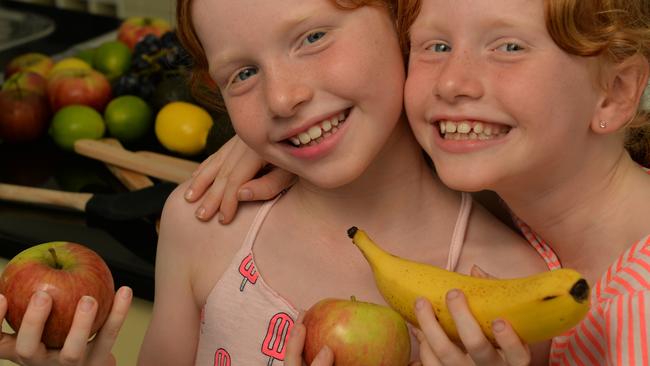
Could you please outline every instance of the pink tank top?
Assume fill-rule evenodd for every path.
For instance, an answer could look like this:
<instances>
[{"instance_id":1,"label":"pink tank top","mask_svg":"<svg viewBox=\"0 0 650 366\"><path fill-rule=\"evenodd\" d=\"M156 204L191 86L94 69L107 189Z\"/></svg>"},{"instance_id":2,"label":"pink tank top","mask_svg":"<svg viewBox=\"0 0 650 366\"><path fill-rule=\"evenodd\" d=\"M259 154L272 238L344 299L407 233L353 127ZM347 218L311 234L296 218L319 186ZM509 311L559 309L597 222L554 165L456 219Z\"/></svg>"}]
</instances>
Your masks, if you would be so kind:
<instances>
[{"instance_id":1,"label":"pink tank top","mask_svg":"<svg viewBox=\"0 0 650 366\"><path fill-rule=\"evenodd\" d=\"M208 366L222 366L283 365L286 339L298 315L298 310L265 283L262 274L256 270L253 251L255 239L264 220L279 197L261 206L240 249L235 255L232 262L210 292L201 313L200 337L196 355L195 365ZM458 217L454 229L446 268L451 271L456 268L461 253L472 203L471 195L463 193Z\"/></svg>"}]
</instances>

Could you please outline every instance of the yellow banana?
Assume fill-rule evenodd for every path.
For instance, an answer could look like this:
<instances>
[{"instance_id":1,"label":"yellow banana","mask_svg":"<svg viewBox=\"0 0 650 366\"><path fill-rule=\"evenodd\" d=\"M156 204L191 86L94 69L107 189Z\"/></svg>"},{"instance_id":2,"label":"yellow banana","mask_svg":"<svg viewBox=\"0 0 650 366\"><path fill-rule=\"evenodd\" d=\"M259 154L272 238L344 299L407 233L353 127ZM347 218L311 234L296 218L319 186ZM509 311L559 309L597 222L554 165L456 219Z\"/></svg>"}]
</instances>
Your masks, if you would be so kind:
<instances>
[{"instance_id":1,"label":"yellow banana","mask_svg":"<svg viewBox=\"0 0 650 366\"><path fill-rule=\"evenodd\" d=\"M425 297L430 301L439 322L449 337L455 341L459 341L458 333L446 305L445 296L450 289L460 289L465 294L471 311L480 325L484 333L492 343L496 344L491 326L492 321L498 318L507 320L524 342L533 343L551 338L568 330L580 322L589 309L589 286L579 273L570 269L560 269L521 278L506 279L479 278L453 272L434 266L411 261L392 255L378 247L363 230L353 227L348 230L348 235L363 254L371 266L378 289L389 305L413 325L418 325L414 310L414 302L419 297Z\"/></svg>"}]
</instances>

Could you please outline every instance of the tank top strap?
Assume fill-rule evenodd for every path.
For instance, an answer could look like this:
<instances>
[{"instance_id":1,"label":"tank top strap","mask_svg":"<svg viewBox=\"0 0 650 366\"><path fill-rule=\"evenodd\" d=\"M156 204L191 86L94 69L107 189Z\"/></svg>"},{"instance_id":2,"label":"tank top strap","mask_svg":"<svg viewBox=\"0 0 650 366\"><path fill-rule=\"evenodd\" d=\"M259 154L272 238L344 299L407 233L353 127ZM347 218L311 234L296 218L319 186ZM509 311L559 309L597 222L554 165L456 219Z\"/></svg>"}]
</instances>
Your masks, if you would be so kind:
<instances>
[{"instance_id":1,"label":"tank top strap","mask_svg":"<svg viewBox=\"0 0 650 366\"><path fill-rule=\"evenodd\" d=\"M252 248L258 233L264 221L274 204L280 199L284 192L282 192L275 197L271 200L264 202L260 207L247 233L241 250L248 251L252 250Z\"/></svg>"},{"instance_id":2,"label":"tank top strap","mask_svg":"<svg viewBox=\"0 0 650 366\"><path fill-rule=\"evenodd\" d=\"M450 271L455 271L460 257L465 239L469 218L472 207L472 198L470 194L465 192L461 192L461 203L459 213L455 225L451 240L446 269Z\"/></svg>"}]
</instances>

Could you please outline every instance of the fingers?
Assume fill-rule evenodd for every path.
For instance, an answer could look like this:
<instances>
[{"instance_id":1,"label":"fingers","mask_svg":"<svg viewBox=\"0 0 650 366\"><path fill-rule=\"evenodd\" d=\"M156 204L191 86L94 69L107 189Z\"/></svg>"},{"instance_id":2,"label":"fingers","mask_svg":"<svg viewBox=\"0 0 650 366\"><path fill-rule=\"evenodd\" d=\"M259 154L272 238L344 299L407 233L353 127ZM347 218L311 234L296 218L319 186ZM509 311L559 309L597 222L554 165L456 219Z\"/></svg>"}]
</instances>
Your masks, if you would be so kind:
<instances>
[{"instance_id":1,"label":"fingers","mask_svg":"<svg viewBox=\"0 0 650 366\"><path fill-rule=\"evenodd\" d=\"M292 186L296 180L296 175L280 168L274 168L267 174L259 178L246 183L241 187L238 193L238 198L240 201L263 200L267 200L274 197L284 190ZM244 191L249 191L245 195Z\"/></svg>"},{"instance_id":2,"label":"fingers","mask_svg":"<svg viewBox=\"0 0 650 366\"><path fill-rule=\"evenodd\" d=\"M31 361L44 357L46 352L45 347L41 342L42 333L47 319L51 310L52 304L52 299L45 291L36 291L32 297L23 318L17 334L15 351L18 359L23 364L27 364Z\"/></svg>"},{"instance_id":3,"label":"fingers","mask_svg":"<svg viewBox=\"0 0 650 366\"><path fill-rule=\"evenodd\" d=\"M429 301L423 298L419 298L416 302L415 307L415 313L422 331L431 350L441 363L445 365L461 365L466 362L466 358L464 354L448 337L438 322Z\"/></svg>"},{"instance_id":4,"label":"fingers","mask_svg":"<svg viewBox=\"0 0 650 366\"><path fill-rule=\"evenodd\" d=\"M305 327L302 323L296 322L292 328L288 339L287 344L284 363L285 366L302 366L302 354L304 345L305 337Z\"/></svg>"},{"instance_id":5,"label":"fingers","mask_svg":"<svg viewBox=\"0 0 650 366\"><path fill-rule=\"evenodd\" d=\"M459 290L452 290L447 293L447 303L448 309L455 323L460 338L466 350L471 358L478 364L498 365L503 363L502 358L484 334L478 323L470 311L464 294Z\"/></svg>"},{"instance_id":6,"label":"fingers","mask_svg":"<svg viewBox=\"0 0 650 366\"><path fill-rule=\"evenodd\" d=\"M89 296L83 296L78 303L71 327L64 344L59 354L59 361L64 365L78 365L84 357L91 330L97 311L98 306L96 300Z\"/></svg>"},{"instance_id":7,"label":"fingers","mask_svg":"<svg viewBox=\"0 0 650 366\"><path fill-rule=\"evenodd\" d=\"M124 286L119 288L115 295L112 308L106 321L92 343L92 350L87 357L86 366L103 365L110 364L109 360L113 360L111 352L120 330L127 316L132 300L132 290L128 287Z\"/></svg>"},{"instance_id":8,"label":"fingers","mask_svg":"<svg viewBox=\"0 0 650 366\"><path fill-rule=\"evenodd\" d=\"M264 166L267 163L259 157L253 150L247 149L237 162L236 169L233 169L229 176L225 178L221 204L219 208L219 219L221 223L226 224L233 220L238 204L238 191L243 184L250 181Z\"/></svg>"},{"instance_id":9,"label":"fingers","mask_svg":"<svg viewBox=\"0 0 650 366\"><path fill-rule=\"evenodd\" d=\"M416 362L413 364L417 365L418 364L424 366L440 366L442 365L440 361L431 348L424 334L420 329L414 328L412 331L419 343L419 351L420 363Z\"/></svg>"},{"instance_id":10,"label":"fingers","mask_svg":"<svg viewBox=\"0 0 650 366\"><path fill-rule=\"evenodd\" d=\"M311 364L311 366L329 366L333 365L334 361L334 356L333 352L328 346L324 346L315 357Z\"/></svg>"},{"instance_id":11,"label":"fingers","mask_svg":"<svg viewBox=\"0 0 650 366\"><path fill-rule=\"evenodd\" d=\"M501 319L497 319L492 323L492 327L495 338L501 349L501 353L505 359L507 364L516 366L521 365L529 365L531 362L531 353L529 347L523 343L509 323Z\"/></svg>"}]
</instances>

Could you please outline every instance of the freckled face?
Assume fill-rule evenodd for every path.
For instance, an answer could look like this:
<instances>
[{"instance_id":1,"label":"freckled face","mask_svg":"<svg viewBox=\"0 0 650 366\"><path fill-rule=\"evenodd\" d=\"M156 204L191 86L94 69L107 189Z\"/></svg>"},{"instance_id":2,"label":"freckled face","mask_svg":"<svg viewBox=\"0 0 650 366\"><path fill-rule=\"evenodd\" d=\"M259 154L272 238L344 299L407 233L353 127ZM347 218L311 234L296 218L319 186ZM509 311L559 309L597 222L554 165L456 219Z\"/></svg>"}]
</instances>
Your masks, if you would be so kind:
<instances>
[{"instance_id":1,"label":"freckled face","mask_svg":"<svg viewBox=\"0 0 650 366\"><path fill-rule=\"evenodd\" d=\"M366 6L353 10L338 9L331 0L196 0L192 10L194 23L210 64L210 72L220 88L237 134L266 160L295 173L318 186L329 188L346 184L359 176L374 159L390 136L401 114L404 77L403 63L393 23L386 9Z\"/></svg>"},{"instance_id":2,"label":"freckled face","mask_svg":"<svg viewBox=\"0 0 650 366\"><path fill-rule=\"evenodd\" d=\"M596 60L567 55L553 41L545 27L543 4L542 0L424 0L421 12L411 28L411 51L405 93L405 104L411 125L419 142L431 157L442 180L453 188L468 191L491 189L498 191L532 185L540 181L540 173L546 180L567 179L588 150L591 137L589 126L598 101L599 91L595 81Z\"/></svg>"}]
</instances>

